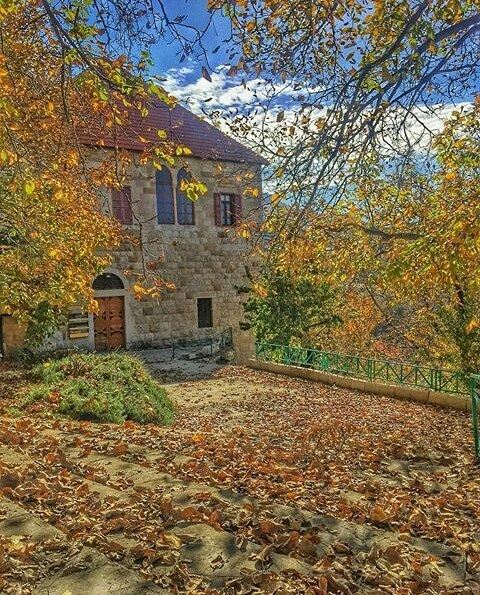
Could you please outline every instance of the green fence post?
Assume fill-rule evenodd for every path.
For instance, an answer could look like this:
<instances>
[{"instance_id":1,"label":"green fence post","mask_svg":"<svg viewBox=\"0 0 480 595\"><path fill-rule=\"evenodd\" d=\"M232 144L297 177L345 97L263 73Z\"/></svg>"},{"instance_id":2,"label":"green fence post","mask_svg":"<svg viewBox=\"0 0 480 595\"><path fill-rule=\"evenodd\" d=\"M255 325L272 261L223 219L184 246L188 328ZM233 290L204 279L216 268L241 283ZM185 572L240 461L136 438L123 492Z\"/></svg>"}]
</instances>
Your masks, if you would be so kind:
<instances>
[{"instance_id":1,"label":"green fence post","mask_svg":"<svg viewBox=\"0 0 480 595\"><path fill-rule=\"evenodd\" d=\"M478 419L478 407L477 384L479 378L473 375L470 380L471 393L472 415L472 423L475 455L477 459L480 459L480 441Z\"/></svg>"},{"instance_id":2,"label":"green fence post","mask_svg":"<svg viewBox=\"0 0 480 595\"><path fill-rule=\"evenodd\" d=\"M372 360L368 359L367 362L367 377L369 381L372 381Z\"/></svg>"}]
</instances>

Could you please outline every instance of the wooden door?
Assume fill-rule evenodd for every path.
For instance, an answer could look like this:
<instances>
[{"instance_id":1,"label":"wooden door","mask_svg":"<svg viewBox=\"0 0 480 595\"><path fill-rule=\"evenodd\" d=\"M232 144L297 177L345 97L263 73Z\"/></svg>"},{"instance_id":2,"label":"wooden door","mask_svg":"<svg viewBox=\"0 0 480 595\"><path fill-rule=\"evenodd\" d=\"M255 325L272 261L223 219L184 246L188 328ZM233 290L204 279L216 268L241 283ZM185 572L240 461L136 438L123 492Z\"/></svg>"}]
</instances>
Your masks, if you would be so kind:
<instances>
[{"instance_id":1,"label":"wooden door","mask_svg":"<svg viewBox=\"0 0 480 595\"><path fill-rule=\"evenodd\" d=\"M94 317L94 327L95 349L98 351L113 350L125 347L125 327L124 296L115 296L113 297L96 298L98 305L98 311Z\"/></svg>"}]
</instances>

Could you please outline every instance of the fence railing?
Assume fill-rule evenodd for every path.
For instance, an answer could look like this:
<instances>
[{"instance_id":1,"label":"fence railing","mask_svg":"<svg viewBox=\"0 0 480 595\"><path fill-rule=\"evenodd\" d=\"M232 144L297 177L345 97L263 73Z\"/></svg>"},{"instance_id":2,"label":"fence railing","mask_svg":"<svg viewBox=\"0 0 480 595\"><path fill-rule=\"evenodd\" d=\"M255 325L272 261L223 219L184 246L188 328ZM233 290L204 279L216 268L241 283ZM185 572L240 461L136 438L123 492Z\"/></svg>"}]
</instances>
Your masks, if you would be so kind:
<instances>
[{"instance_id":1,"label":"fence railing","mask_svg":"<svg viewBox=\"0 0 480 595\"><path fill-rule=\"evenodd\" d=\"M210 355L217 354L227 349L232 348L233 344L233 332L231 327L230 327L220 332L201 339L178 339L172 342L172 358L173 360L179 351L194 351L205 347L206 352L205 355Z\"/></svg>"},{"instance_id":2,"label":"fence railing","mask_svg":"<svg viewBox=\"0 0 480 595\"><path fill-rule=\"evenodd\" d=\"M260 360L299 366L333 374L370 381L376 381L387 384L402 385L415 387L454 394L470 394L469 382L466 376L460 372L422 366L416 364L376 359L306 348L286 346L269 343L256 343L256 357Z\"/></svg>"}]
</instances>

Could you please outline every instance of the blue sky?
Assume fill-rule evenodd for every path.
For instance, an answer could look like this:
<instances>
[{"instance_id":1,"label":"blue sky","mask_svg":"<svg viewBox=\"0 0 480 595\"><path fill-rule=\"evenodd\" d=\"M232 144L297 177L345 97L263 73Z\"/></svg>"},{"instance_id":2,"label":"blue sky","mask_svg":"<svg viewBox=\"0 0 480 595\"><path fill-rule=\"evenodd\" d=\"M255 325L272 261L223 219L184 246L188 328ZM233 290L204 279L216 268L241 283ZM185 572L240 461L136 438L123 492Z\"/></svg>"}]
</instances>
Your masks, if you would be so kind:
<instances>
[{"instance_id":1,"label":"blue sky","mask_svg":"<svg viewBox=\"0 0 480 595\"><path fill-rule=\"evenodd\" d=\"M231 43L227 41L230 36L230 21L217 11L203 39L203 43L208 57L202 54L201 50L197 47L192 55L180 62L180 44L169 35L151 49L154 62L153 73L163 77L162 85L190 109L198 114L207 115L219 110L226 116L245 110L245 106L252 106L266 95L265 81L261 78L250 80L245 86L240 76L234 77L227 77L228 64L231 64L226 50L231 48ZM185 16L184 24L194 26L203 31L211 16L207 9L207 0L165 0L164 4L170 19ZM280 84L277 90L276 106L272 110L273 115L291 99L293 91L289 86ZM202 77L202 65L208 68L212 80L209 81ZM188 35L188 28L180 30Z\"/></svg>"},{"instance_id":2,"label":"blue sky","mask_svg":"<svg viewBox=\"0 0 480 595\"><path fill-rule=\"evenodd\" d=\"M169 18L173 19L178 16L187 16L182 23L194 26L201 30L205 28L210 16L207 10L207 0L165 0L165 5ZM224 40L228 38L230 33L229 21L217 12L214 17L204 39L204 45L210 50L208 60L213 68L226 62L225 45ZM164 74L170 70L179 68L178 44L169 38L154 46L153 53L156 74ZM179 66L187 67L193 71L186 78L186 82L191 82L201 76L201 66L206 64L202 56L192 56ZM219 46L221 47L214 55L212 51ZM189 30L184 29L186 36Z\"/></svg>"},{"instance_id":3,"label":"blue sky","mask_svg":"<svg viewBox=\"0 0 480 595\"><path fill-rule=\"evenodd\" d=\"M154 65L153 72L164 77L163 86L196 114L210 115L216 111L227 118L245 110L246 106L251 107L257 104L267 92L264 82L261 78L249 80L246 86L239 77L226 77L228 59L226 52L227 45L224 41L230 37L230 25L229 20L216 13L203 41L208 54L209 69L212 82L202 77L201 67L206 65L205 58L197 52L179 64L179 44L168 37L157 44L152 50ZM170 19L185 16L183 23L192 25L203 30L210 17L207 8L207 0L163 0ZM289 113L302 89L294 89L287 84L283 85L279 83L275 88L276 100L274 106L270 105L269 114L267 119L268 127L275 127L276 113L281 110L285 112L285 122L289 117ZM440 128L443 117L447 117L454 107L447 105L441 118L427 114L418 113L416 117L428 124L429 128L436 131ZM416 125L413 121L412 132ZM218 46L218 51L213 53Z\"/></svg>"}]
</instances>

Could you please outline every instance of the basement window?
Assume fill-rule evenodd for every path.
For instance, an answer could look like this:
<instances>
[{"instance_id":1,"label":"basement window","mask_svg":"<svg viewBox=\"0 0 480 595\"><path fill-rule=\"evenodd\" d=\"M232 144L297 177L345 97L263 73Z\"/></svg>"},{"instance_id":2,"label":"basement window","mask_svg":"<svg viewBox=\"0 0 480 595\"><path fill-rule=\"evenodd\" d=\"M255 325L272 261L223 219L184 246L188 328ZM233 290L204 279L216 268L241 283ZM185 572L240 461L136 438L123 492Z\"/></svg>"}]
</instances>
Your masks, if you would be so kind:
<instances>
[{"instance_id":1,"label":"basement window","mask_svg":"<svg viewBox=\"0 0 480 595\"><path fill-rule=\"evenodd\" d=\"M213 317L212 302L212 298L199 298L197 301L198 325L199 328L209 328L213 327Z\"/></svg>"}]
</instances>

